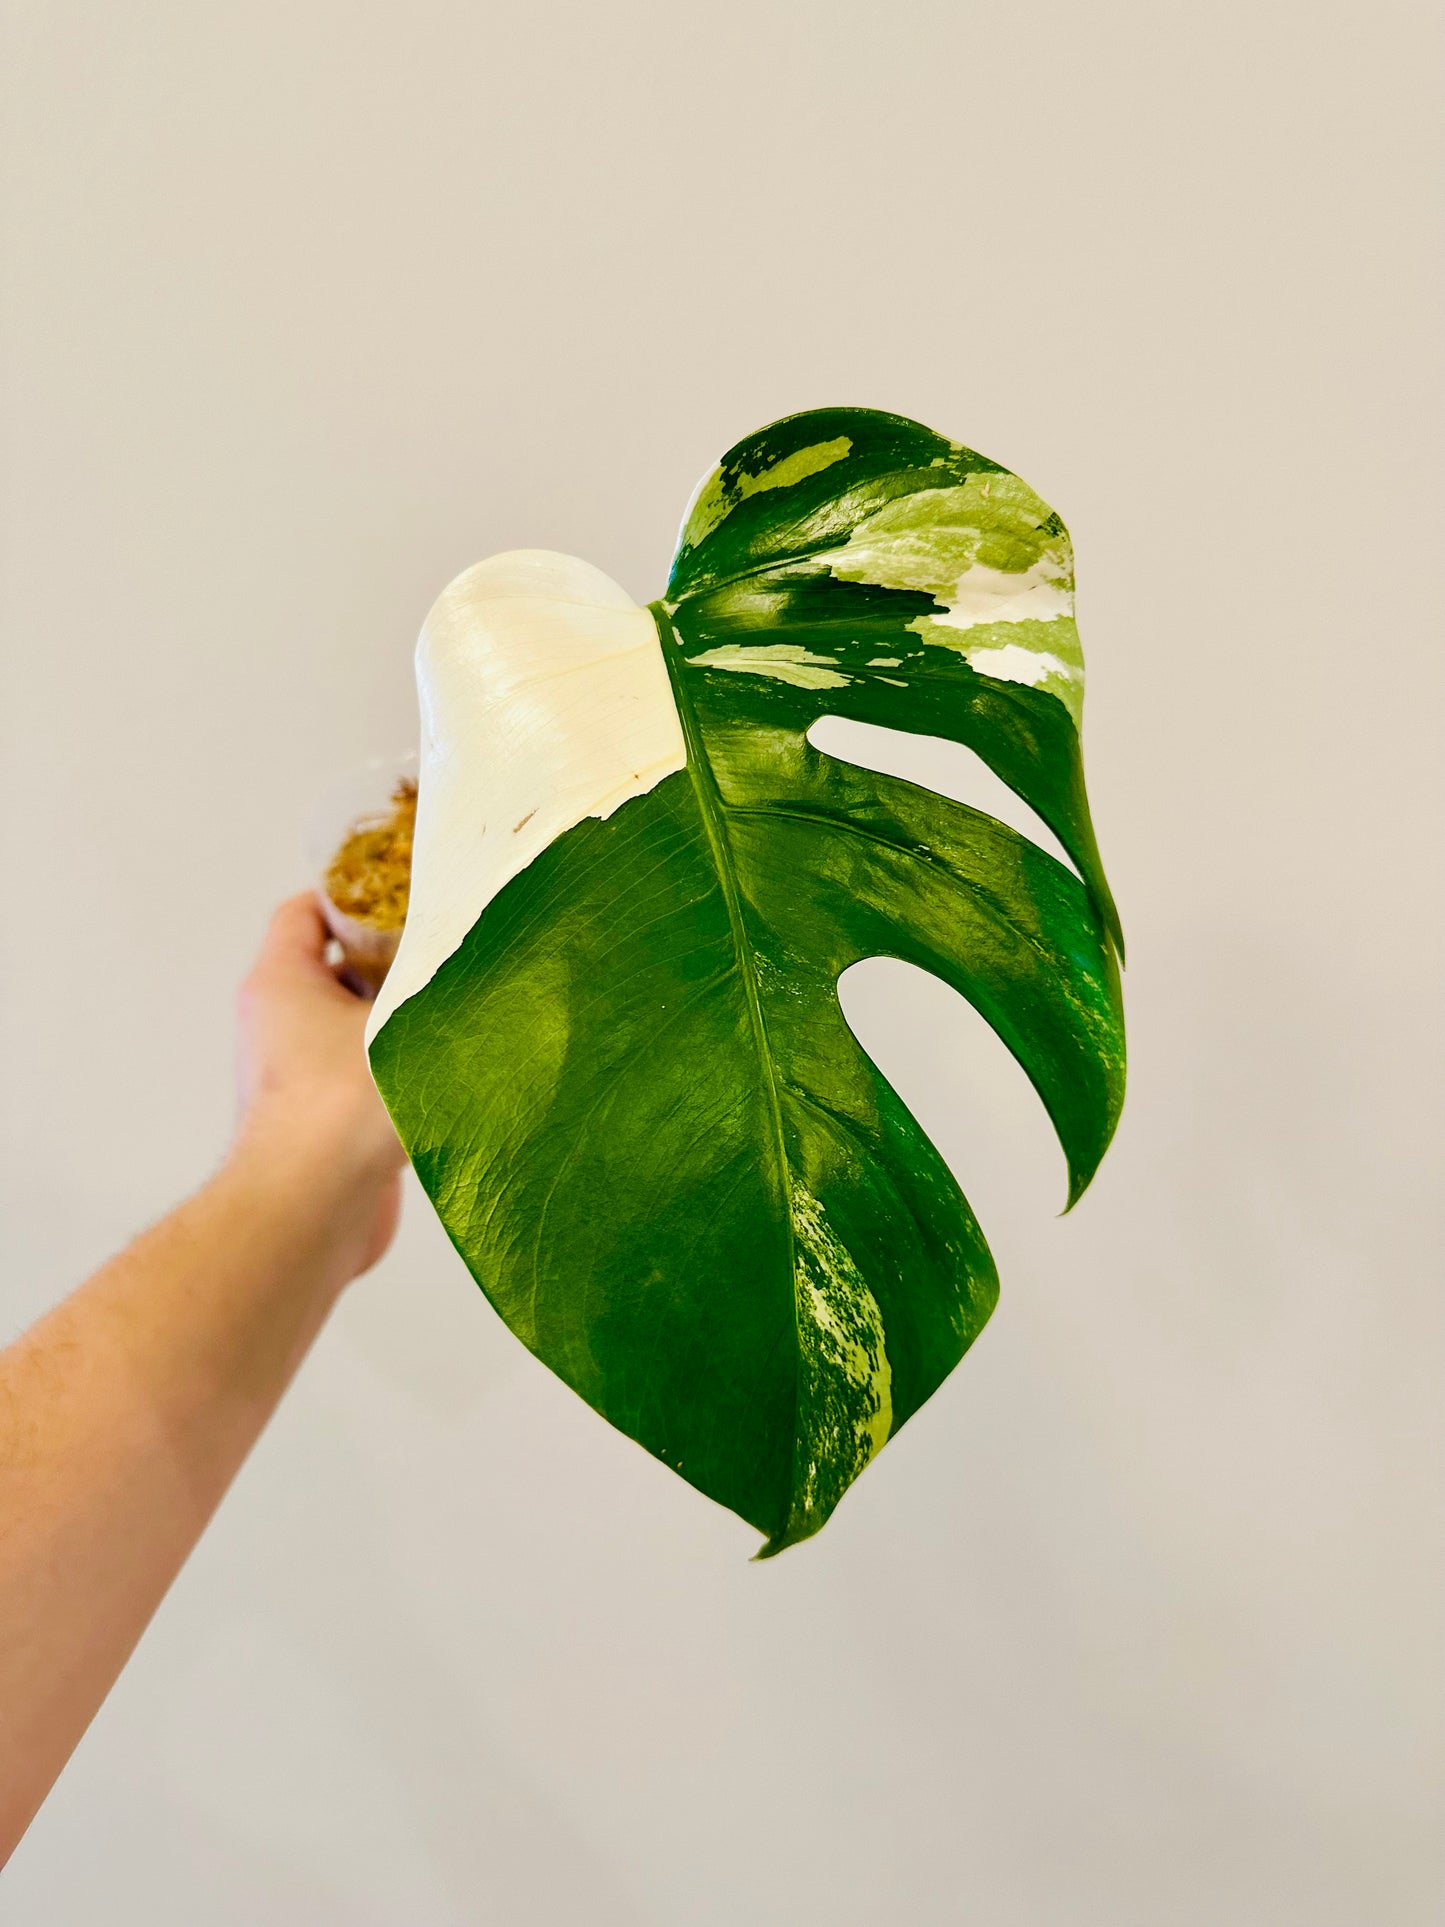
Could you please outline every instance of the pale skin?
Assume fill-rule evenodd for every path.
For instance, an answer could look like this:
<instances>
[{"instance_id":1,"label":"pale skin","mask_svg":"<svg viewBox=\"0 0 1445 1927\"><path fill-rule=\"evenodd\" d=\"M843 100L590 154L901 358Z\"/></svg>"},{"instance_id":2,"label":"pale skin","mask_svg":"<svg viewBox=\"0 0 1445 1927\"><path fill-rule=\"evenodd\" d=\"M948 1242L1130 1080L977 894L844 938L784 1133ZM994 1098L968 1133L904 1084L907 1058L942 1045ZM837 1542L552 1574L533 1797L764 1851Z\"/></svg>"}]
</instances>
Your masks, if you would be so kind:
<instances>
[{"instance_id":1,"label":"pale skin","mask_svg":"<svg viewBox=\"0 0 1445 1927\"><path fill-rule=\"evenodd\" d=\"M202 1189L110 1261L0 1355L0 1865L8 1858L111 1687L347 1283L378 1261L397 1227L403 1154L369 1076L362 1041L367 1006L342 986L325 962L325 926L309 894L281 905L239 997L240 1123L222 1167Z\"/></svg>"}]
</instances>

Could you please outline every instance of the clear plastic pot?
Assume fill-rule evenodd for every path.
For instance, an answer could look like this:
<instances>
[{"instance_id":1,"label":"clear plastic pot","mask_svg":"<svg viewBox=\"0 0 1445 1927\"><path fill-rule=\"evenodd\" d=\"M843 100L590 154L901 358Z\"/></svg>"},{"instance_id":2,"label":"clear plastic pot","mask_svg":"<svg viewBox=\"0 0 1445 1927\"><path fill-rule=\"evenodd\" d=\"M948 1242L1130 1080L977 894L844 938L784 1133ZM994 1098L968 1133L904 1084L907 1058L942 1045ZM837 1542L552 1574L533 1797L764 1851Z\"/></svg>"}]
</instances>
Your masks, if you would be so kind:
<instances>
[{"instance_id":1,"label":"clear plastic pot","mask_svg":"<svg viewBox=\"0 0 1445 1927\"><path fill-rule=\"evenodd\" d=\"M341 976L351 989L374 999L396 954L404 926L385 927L352 915L332 901L327 888L327 875L346 841L359 830L384 827L394 816L397 787L405 780L416 783L417 757L414 752L397 756L372 758L338 778L319 799L307 841L307 858L319 905L330 932L341 951Z\"/></svg>"}]
</instances>

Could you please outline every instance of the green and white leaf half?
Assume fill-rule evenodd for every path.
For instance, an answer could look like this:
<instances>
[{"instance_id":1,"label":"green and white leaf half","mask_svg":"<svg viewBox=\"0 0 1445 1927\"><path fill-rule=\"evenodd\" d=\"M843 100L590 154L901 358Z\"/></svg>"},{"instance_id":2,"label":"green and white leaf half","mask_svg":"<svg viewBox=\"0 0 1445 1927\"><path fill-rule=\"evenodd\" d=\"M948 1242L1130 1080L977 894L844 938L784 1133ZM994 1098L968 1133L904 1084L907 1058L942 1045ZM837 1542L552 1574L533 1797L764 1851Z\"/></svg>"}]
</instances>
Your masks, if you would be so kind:
<instances>
[{"instance_id":1,"label":"green and white leaf half","mask_svg":"<svg viewBox=\"0 0 1445 1927\"><path fill-rule=\"evenodd\" d=\"M1090 827L1079 744L1082 683L1069 538L1057 515L1009 471L911 421L865 409L791 416L738 444L699 488L684 525L665 598L644 609L587 563L537 550L497 556L458 577L429 614L418 649L422 758L410 916L369 1028L371 1064L407 1150L456 1247L513 1332L612 1423L764 1534L770 1554L815 1533L868 1461L946 1377L990 1315L998 1285L985 1241L951 1172L846 1026L837 981L853 961L890 954L932 971L971 1001L1017 1057L1050 1112L1068 1160L1071 1204L1091 1179L1116 1124L1125 1076L1116 920ZM807 731L830 714L965 743L1049 825L1073 870L986 814L816 751Z\"/></svg>"}]
</instances>

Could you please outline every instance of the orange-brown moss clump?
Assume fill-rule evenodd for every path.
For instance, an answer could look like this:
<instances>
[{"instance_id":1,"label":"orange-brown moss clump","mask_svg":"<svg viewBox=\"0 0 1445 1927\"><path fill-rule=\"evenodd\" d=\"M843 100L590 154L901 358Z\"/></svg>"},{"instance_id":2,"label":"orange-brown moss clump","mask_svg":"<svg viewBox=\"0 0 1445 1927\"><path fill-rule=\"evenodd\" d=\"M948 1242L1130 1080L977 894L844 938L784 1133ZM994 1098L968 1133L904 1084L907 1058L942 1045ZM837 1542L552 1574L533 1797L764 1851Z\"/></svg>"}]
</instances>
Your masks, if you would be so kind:
<instances>
[{"instance_id":1,"label":"orange-brown moss clump","mask_svg":"<svg viewBox=\"0 0 1445 1927\"><path fill-rule=\"evenodd\" d=\"M408 904L418 785L411 777L400 778L393 793L391 814L385 818L371 818L358 823L338 850L325 875L325 890L335 907L355 921L382 930L399 929L405 921Z\"/></svg>"}]
</instances>

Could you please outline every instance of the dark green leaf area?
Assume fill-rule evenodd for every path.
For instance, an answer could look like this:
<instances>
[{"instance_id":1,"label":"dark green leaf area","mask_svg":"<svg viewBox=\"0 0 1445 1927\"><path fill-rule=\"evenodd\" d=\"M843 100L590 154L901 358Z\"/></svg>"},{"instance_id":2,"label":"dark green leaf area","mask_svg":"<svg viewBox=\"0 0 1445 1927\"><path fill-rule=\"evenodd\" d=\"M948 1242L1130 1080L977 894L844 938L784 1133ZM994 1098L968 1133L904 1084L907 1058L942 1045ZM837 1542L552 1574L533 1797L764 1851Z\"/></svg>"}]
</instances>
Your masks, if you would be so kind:
<instances>
[{"instance_id":1,"label":"dark green leaf area","mask_svg":"<svg viewBox=\"0 0 1445 1927\"><path fill-rule=\"evenodd\" d=\"M751 907L766 926L802 931L834 978L851 963L876 955L894 955L930 971L959 990L991 1025L1026 1071L1048 1109L1067 1158L1070 1204L1086 1189L1112 1137L1123 1099L1124 1053L1120 990L1114 952L1086 890L1067 868L995 820L924 789L823 756L803 742L787 768L764 764L745 786L734 769L727 813L730 841ZM792 954L786 968L798 973L802 959Z\"/></svg>"},{"instance_id":2,"label":"dark green leaf area","mask_svg":"<svg viewBox=\"0 0 1445 1927\"><path fill-rule=\"evenodd\" d=\"M693 669L688 681L712 715L764 732L781 728L804 731L826 714L939 737L968 747L1052 829L1083 877L1121 955L1124 941L1091 823L1079 737L1067 708L1050 692L980 675L954 650L927 642L909 626L925 596L795 576L775 595L771 618L757 603L773 592L752 581L682 605L670 618L671 640ZM818 660L812 663L773 662L766 652L782 641ZM814 671L813 683L798 683L778 671ZM733 653L726 669L706 662L720 650ZM762 651L752 672L746 666L749 645Z\"/></svg>"},{"instance_id":3,"label":"dark green leaf area","mask_svg":"<svg viewBox=\"0 0 1445 1927\"><path fill-rule=\"evenodd\" d=\"M723 826L734 889L718 868L719 820L687 771L601 820L571 830L503 890L426 989L395 1012L372 1045L373 1068L415 1167L467 1264L510 1327L597 1410L700 1489L757 1526L773 1552L816 1531L872 1455L951 1371L993 1308L997 1284L986 1246L950 1172L853 1038L836 1003L836 974L867 939L840 902L819 828L780 821L774 845L743 816Z\"/></svg>"}]
</instances>

